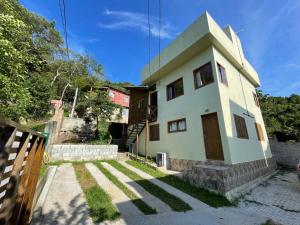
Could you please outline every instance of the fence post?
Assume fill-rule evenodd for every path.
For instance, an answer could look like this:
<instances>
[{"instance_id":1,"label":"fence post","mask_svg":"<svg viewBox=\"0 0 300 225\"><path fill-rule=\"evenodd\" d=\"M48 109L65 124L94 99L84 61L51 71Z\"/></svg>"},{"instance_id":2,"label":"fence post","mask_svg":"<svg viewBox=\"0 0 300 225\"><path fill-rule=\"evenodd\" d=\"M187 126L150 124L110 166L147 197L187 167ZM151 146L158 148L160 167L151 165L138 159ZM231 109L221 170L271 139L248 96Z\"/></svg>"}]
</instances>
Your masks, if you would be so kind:
<instances>
[{"instance_id":1,"label":"fence post","mask_svg":"<svg viewBox=\"0 0 300 225\"><path fill-rule=\"evenodd\" d=\"M25 163L24 169L18 189L18 193L17 194L15 207L13 211L13 214L11 218L11 224L17 224L19 219L22 206L25 202L24 203L25 198L25 194L28 187L27 186L28 181L34 157L37 148L38 142L38 137L36 136L35 135L32 139L32 141L29 152L27 156L26 165Z\"/></svg>"},{"instance_id":2,"label":"fence post","mask_svg":"<svg viewBox=\"0 0 300 225\"><path fill-rule=\"evenodd\" d=\"M40 167L41 167L44 150L45 145L44 140L46 139L42 138L39 143L39 146L34 157L34 159L31 170L30 175L28 179L28 184L24 198L24 203L20 213L18 224L22 225L27 223L29 221L31 213L32 205L33 200L39 176Z\"/></svg>"}]
</instances>

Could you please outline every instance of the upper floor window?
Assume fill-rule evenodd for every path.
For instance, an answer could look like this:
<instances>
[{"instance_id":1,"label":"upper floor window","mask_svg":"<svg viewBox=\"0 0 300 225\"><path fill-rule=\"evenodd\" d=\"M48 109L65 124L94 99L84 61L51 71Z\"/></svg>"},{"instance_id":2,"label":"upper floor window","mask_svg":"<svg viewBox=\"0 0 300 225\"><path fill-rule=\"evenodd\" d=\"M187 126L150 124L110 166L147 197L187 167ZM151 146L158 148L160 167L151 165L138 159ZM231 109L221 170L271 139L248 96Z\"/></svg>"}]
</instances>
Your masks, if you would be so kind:
<instances>
[{"instance_id":1,"label":"upper floor window","mask_svg":"<svg viewBox=\"0 0 300 225\"><path fill-rule=\"evenodd\" d=\"M127 97L125 97L125 102L128 102L129 100L129 98Z\"/></svg>"},{"instance_id":2,"label":"upper floor window","mask_svg":"<svg viewBox=\"0 0 300 225\"><path fill-rule=\"evenodd\" d=\"M219 77L221 82L227 86L228 86L228 83L226 73L225 68L218 63L218 65L217 63Z\"/></svg>"},{"instance_id":3,"label":"upper floor window","mask_svg":"<svg viewBox=\"0 0 300 225\"><path fill-rule=\"evenodd\" d=\"M262 127L259 123L255 123L256 130L258 139L260 141L264 141L265 139L264 140L264 136L263 132Z\"/></svg>"},{"instance_id":4,"label":"upper floor window","mask_svg":"<svg viewBox=\"0 0 300 225\"><path fill-rule=\"evenodd\" d=\"M179 119L181 120L177 120L168 122L168 131L169 133L180 132L186 131L186 119Z\"/></svg>"},{"instance_id":5,"label":"upper floor window","mask_svg":"<svg viewBox=\"0 0 300 225\"><path fill-rule=\"evenodd\" d=\"M249 139L248 134L246 123L244 118L240 116L234 114L234 118L236 127L237 135L238 138Z\"/></svg>"},{"instance_id":6,"label":"upper floor window","mask_svg":"<svg viewBox=\"0 0 300 225\"><path fill-rule=\"evenodd\" d=\"M255 104L255 105L259 107L260 106L259 103L258 95L254 92L253 91L253 96Z\"/></svg>"},{"instance_id":7,"label":"upper floor window","mask_svg":"<svg viewBox=\"0 0 300 225\"><path fill-rule=\"evenodd\" d=\"M138 101L138 108L142 108L144 105L144 100L142 99Z\"/></svg>"},{"instance_id":8,"label":"upper floor window","mask_svg":"<svg viewBox=\"0 0 300 225\"><path fill-rule=\"evenodd\" d=\"M111 91L109 91L109 97L114 98L115 94Z\"/></svg>"},{"instance_id":9,"label":"upper floor window","mask_svg":"<svg viewBox=\"0 0 300 225\"><path fill-rule=\"evenodd\" d=\"M180 96L184 94L183 81L183 79L181 78L168 85L167 86L167 99L168 101L175 98Z\"/></svg>"},{"instance_id":10,"label":"upper floor window","mask_svg":"<svg viewBox=\"0 0 300 225\"><path fill-rule=\"evenodd\" d=\"M211 63L210 62L206 64L195 70L194 71L194 79L195 87L196 89L202 87L206 85L214 82L212 71Z\"/></svg>"}]
</instances>

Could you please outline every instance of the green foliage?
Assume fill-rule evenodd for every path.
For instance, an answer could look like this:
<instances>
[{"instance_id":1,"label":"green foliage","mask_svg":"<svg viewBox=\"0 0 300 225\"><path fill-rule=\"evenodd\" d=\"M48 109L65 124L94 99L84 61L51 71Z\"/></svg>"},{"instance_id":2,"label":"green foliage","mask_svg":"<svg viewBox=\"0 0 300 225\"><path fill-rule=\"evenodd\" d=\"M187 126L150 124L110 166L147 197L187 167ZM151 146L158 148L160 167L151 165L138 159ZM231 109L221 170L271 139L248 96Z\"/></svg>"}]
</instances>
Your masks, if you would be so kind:
<instances>
[{"instance_id":1,"label":"green foliage","mask_svg":"<svg viewBox=\"0 0 300 225\"><path fill-rule=\"evenodd\" d=\"M103 121L103 122L109 120L114 112L119 106L118 106L109 100L108 95L105 91L103 91L95 89L94 91L89 91L86 95L82 96L76 108L78 115L88 117L97 120L97 127L98 125L98 120Z\"/></svg>"},{"instance_id":2,"label":"green foliage","mask_svg":"<svg viewBox=\"0 0 300 225\"><path fill-rule=\"evenodd\" d=\"M38 74L33 74L30 78L26 80L25 85L27 86L31 96L31 100L32 100L27 109L27 111L30 117L34 117L36 119L44 118L46 116L50 109L50 104L49 100L51 96L50 94L51 90L51 88L49 84L49 79L45 76L41 76Z\"/></svg>"},{"instance_id":3,"label":"green foliage","mask_svg":"<svg viewBox=\"0 0 300 225\"><path fill-rule=\"evenodd\" d=\"M89 56L77 54L71 51L71 60L66 55L66 49L63 48L63 40L59 33L55 28L55 23L47 21L45 18L30 12L21 5L18 0L0 0L0 88L0 105L1 103L0 116L7 117L17 121L20 117L34 119L46 118L50 108L50 99L61 99L67 102L72 102L76 88L78 87L82 95L91 90L101 86L104 78L102 66Z\"/></svg>"},{"instance_id":4,"label":"green foliage","mask_svg":"<svg viewBox=\"0 0 300 225\"><path fill-rule=\"evenodd\" d=\"M260 104L262 112L266 125L267 131L270 137L276 135L278 139L285 140L300 140L300 96L294 94L289 97L274 97L269 95L265 95L260 90L258 93L260 100Z\"/></svg>"},{"instance_id":5,"label":"green foliage","mask_svg":"<svg viewBox=\"0 0 300 225\"><path fill-rule=\"evenodd\" d=\"M73 163L73 167L74 167L77 179L83 191L89 207L90 209L90 215L95 223L98 223L107 220L114 220L118 219L121 215L113 204L111 199L109 195L98 185L83 163Z\"/></svg>"}]
</instances>

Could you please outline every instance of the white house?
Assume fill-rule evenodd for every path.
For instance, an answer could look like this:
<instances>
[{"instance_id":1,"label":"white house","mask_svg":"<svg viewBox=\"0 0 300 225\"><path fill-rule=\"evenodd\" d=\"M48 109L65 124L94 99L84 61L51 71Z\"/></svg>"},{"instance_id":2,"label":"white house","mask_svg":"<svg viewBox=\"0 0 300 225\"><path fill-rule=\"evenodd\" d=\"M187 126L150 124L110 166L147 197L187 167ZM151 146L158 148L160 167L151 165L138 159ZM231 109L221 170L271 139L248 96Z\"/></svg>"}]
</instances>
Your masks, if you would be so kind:
<instances>
[{"instance_id":1,"label":"white house","mask_svg":"<svg viewBox=\"0 0 300 225\"><path fill-rule=\"evenodd\" d=\"M244 56L243 49L239 38L230 26L222 28L214 21L210 15L206 12L191 25L142 70L142 87L129 87L130 94L128 143L134 145L139 154L155 157L157 152L167 153L167 167L173 170L184 171L185 178L196 185L204 186L210 189L216 190L230 196L255 181L263 175L271 173L276 166L272 158L269 143L256 92L256 88L260 86L259 78L257 73Z\"/></svg>"}]
</instances>

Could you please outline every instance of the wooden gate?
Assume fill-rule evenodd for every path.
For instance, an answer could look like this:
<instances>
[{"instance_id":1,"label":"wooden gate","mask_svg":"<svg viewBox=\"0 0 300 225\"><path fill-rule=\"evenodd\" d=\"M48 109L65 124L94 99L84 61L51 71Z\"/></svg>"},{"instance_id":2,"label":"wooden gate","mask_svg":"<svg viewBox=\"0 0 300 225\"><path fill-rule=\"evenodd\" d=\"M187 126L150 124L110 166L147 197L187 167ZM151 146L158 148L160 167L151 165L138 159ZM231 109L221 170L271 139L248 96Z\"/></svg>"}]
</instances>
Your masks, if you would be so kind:
<instances>
[{"instance_id":1,"label":"wooden gate","mask_svg":"<svg viewBox=\"0 0 300 225\"><path fill-rule=\"evenodd\" d=\"M29 223L29 219L31 214L32 204L37 184L45 146L45 137L39 133L21 126L18 124L11 121L0 118L0 197L0 225L24 225Z\"/></svg>"}]
</instances>

